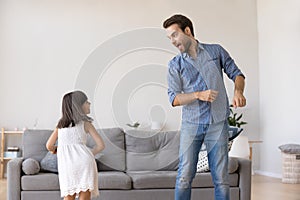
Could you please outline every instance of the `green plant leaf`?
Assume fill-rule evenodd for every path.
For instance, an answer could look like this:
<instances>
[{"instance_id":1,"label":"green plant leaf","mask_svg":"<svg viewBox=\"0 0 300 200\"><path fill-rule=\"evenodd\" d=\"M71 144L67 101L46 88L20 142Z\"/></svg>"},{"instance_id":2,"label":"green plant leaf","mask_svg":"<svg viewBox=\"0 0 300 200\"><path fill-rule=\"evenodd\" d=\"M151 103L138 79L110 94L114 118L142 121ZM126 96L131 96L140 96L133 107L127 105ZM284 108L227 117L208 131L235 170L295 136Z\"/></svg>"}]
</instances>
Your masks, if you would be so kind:
<instances>
[{"instance_id":1,"label":"green plant leaf","mask_svg":"<svg viewBox=\"0 0 300 200\"><path fill-rule=\"evenodd\" d=\"M133 128L137 128L140 124L139 122L135 122L134 124L125 124L128 126Z\"/></svg>"},{"instance_id":2,"label":"green plant leaf","mask_svg":"<svg viewBox=\"0 0 300 200\"><path fill-rule=\"evenodd\" d=\"M236 121L238 121L242 118L243 114L241 114L237 117Z\"/></svg>"},{"instance_id":3,"label":"green plant leaf","mask_svg":"<svg viewBox=\"0 0 300 200\"><path fill-rule=\"evenodd\" d=\"M228 124L231 126L235 126L240 128L243 125L247 124L247 122L241 121L240 122L241 118L242 120L243 114L239 114L234 112L232 108L233 106L231 103L229 110L230 108L230 114L228 118Z\"/></svg>"}]
</instances>

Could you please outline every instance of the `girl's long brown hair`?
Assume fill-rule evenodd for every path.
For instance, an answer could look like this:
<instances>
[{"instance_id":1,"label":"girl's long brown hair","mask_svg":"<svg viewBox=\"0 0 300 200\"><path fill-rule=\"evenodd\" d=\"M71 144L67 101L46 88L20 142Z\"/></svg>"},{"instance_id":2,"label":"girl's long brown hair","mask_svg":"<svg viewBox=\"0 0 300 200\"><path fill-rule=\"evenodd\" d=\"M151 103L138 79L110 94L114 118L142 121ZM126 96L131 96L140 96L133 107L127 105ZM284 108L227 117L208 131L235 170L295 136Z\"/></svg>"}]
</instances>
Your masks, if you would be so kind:
<instances>
[{"instance_id":1,"label":"girl's long brown hair","mask_svg":"<svg viewBox=\"0 0 300 200\"><path fill-rule=\"evenodd\" d=\"M65 94L62 101L62 116L57 125L57 129L58 128L74 127L78 122L83 121L93 121L92 118L88 117L82 110L82 106L87 100L88 99L86 95L81 91L76 91Z\"/></svg>"}]
</instances>

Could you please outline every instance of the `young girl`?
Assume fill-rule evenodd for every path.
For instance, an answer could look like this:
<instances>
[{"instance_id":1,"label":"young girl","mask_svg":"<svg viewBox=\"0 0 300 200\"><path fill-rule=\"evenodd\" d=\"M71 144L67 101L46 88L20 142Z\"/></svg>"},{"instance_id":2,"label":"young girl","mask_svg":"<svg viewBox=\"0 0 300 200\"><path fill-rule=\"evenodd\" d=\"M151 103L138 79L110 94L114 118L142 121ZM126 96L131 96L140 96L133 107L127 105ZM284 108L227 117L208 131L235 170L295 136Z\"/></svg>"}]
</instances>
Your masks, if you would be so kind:
<instances>
[{"instance_id":1,"label":"young girl","mask_svg":"<svg viewBox=\"0 0 300 200\"><path fill-rule=\"evenodd\" d=\"M47 149L53 153L57 152L58 164L59 180L61 193L61 197L64 197L64 200L73 200L78 195L80 200L89 200L93 197L99 195L98 188L98 177L97 168L94 156L102 150L103 150L105 146L103 141L92 124L92 118L86 115L90 113L90 103L87 99L87 97L82 91L74 91L64 95L62 103L62 116L58 123L56 128L49 138L46 145ZM86 145L87 138L87 134L90 134L94 140L96 144L94 148L90 150ZM58 139L58 146L54 145Z\"/></svg>"}]
</instances>

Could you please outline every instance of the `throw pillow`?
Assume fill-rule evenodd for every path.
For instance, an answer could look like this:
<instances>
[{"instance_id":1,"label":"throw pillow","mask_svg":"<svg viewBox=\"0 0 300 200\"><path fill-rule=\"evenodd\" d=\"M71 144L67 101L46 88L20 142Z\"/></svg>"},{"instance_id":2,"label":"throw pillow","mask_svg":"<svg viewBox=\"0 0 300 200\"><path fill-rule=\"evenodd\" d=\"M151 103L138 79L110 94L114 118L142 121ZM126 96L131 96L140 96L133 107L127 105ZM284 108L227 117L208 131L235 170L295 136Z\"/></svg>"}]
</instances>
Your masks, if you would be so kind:
<instances>
[{"instance_id":1,"label":"throw pillow","mask_svg":"<svg viewBox=\"0 0 300 200\"><path fill-rule=\"evenodd\" d=\"M279 146L279 148L283 153L292 154L300 154L300 145L298 144L287 144Z\"/></svg>"},{"instance_id":2,"label":"throw pillow","mask_svg":"<svg viewBox=\"0 0 300 200\"><path fill-rule=\"evenodd\" d=\"M41 160L40 165L40 170L42 171L58 173L57 158L57 154L53 154L50 152L48 152L45 157ZM101 153L100 153L95 156L95 161L97 165L98 171L104 167L99 163L98 159L100 159L103 154Z\"/></svg>"},{"instance_id":3,"label":"throw pillow","mask_svg":"<svg viewBox=\"0 0 300 200\"><path fill-rule=\"evenodd\" d=\"M38 174L40 170L40 167L39 162L34 159L30 158L29 158L24 161L23 161L22 165L22 169L25 174L27 175L31 175Z\"/></svg>"},{"instance_id":4,"label":"throw pillow","mask_svg":"<svg viewBox=\"0 0 300 200\"><path fill-rule=\"evenodd\" d=\"M197 172L201 173L203 172L207 172L209 171L209 167L207 155L207 151L205 149L204 151L200 151L198 156L197 171Z\"/></svg>"},{"instance_id":5,"label":"throw pillow","mask_svg":"<svg viewBox=\"0 0 300 200\"><path fill-rule=\"evenodd\" d=\"M40 164L41 166L41 170L50 172L54 172L56 173L58 172L57 161L57 155L55 154L50 153L52 152L48 152L45 157L41 160Z\"/></svg>"},{"instance_id":6,"label":"throw pillow","mask_svg":"<svg viewBox=\"0 0 300 200\"><path fill-rule=\"evenodd\" d=\"M230 151L233 143L233 140L232 140L228 142L228 153Z\"/></svg>"},{"instance_id":7,"label":"throw pillow","mask_svg":"<svg viewBox=\"0 0 300 200\"><path fill-rule=\"evenodd\" d=\"M197 165L197 172L199 173L208 172L210 170L209 167L207 155L207 152L205 151L200 151L199 155L199 159ZM228 159L228 173L234 173L238 168L238 160L236 158L230 157Z\"/></svg>"}]
</instances>

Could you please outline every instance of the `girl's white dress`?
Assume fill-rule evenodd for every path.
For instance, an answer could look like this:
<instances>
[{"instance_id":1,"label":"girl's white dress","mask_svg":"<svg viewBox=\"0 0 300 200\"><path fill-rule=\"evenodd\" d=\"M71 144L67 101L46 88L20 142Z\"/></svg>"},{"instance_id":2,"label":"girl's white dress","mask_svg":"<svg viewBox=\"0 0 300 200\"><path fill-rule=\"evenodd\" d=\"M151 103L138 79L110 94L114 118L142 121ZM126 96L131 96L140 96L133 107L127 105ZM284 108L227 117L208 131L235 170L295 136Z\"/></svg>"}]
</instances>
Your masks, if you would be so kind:
<instances>
[{"instance_id":1,"label":"girl's white dress","mask_svg":"<svg viewBox=\"0 0 300 200\"><path fill-rule=\"evenodd\" d=\"M81 122L72 127L58 129L58 146L57 150L58 166L59 180L61 193L61 197L77 194L78 197L79 192L88 190L91 191L91 196L93 197L99 195L98 186L98 176L97 167L94 156L91 151L86 145L87 138L87 134L84 129L84 122Z\"/></svg>"}]
</instances>

